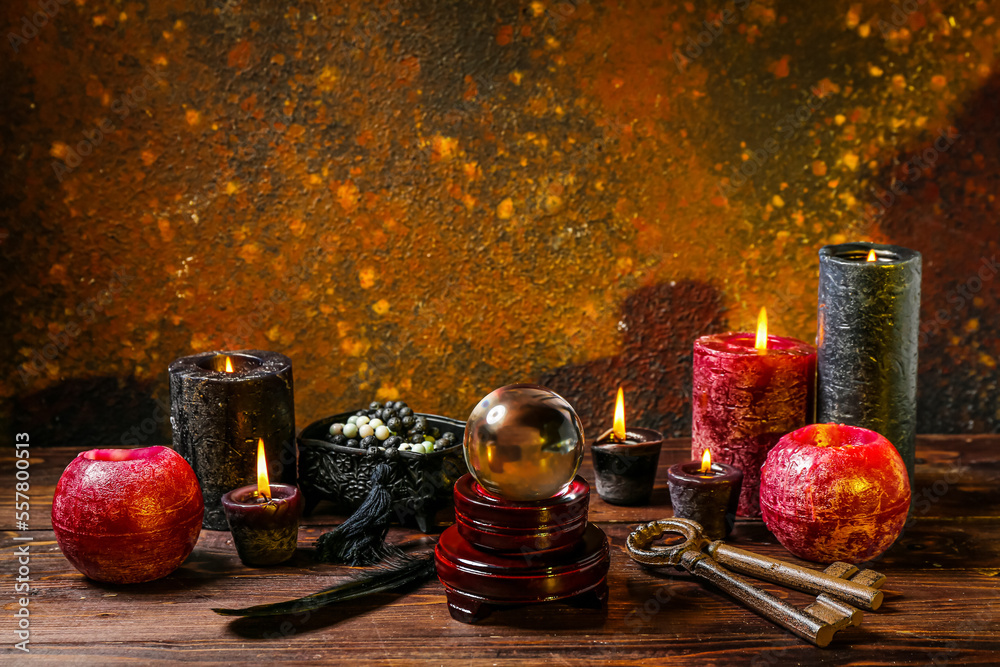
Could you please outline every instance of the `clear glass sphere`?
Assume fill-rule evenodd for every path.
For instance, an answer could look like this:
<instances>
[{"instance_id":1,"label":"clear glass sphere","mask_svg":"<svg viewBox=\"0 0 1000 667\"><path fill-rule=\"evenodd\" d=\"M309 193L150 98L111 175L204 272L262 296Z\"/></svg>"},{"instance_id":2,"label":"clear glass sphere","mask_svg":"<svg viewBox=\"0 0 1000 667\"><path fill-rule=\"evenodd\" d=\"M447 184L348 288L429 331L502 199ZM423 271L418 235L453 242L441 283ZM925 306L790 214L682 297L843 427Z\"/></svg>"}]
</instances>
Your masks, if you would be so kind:
<instances>
[{"instance_id":1,"label":"clear glass sphere","mask_svg":"<svg viewBox=\"0 0 1000 667\"><path fill-rule=\"evenodd\" d=\"M526 501L546 499L565 491L574 478L582 460L585 439L582 424L572 406L562 397L548 389L537 385L519 384L496 389L480 401L469 417L465 430L464 449L467 464L475 479L489 492L509 500Z\"/></svg>"}]
</instances>

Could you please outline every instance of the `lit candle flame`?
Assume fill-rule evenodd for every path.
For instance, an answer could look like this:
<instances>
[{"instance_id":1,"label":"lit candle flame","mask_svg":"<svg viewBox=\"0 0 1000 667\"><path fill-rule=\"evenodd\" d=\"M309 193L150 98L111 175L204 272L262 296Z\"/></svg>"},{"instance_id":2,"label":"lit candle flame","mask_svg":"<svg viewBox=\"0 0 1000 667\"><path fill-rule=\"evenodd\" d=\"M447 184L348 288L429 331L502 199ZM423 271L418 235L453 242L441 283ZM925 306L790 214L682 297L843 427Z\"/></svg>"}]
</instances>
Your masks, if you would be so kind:
<instances>
[{"instance_id":1,"label":"lit candle flame","mask_svg":"<svg viewBox=\"0 0 1000 667\"><path fill-rule=\"evenodd\" d=\"M874 249L871 249L867 256L866 262L873 262L877 261L877 256Z\"/></svg>"},{"instance_id":2,"label":"lit candle flame","mask_svg":"<svg viewBox=\"0 0 1000 667\"><path fill-rule=\"evenodd\" d=\"M266 500L271 500L271 495L267 467L264 450L264 443L262 439L258 439L257 463L258 495Z\"/></svg>"},{"instance_id":3,"label":"lit candle flame","mask_svg":"<svg viewBox=\"0 0 1000 667\"><path fill-rule=\"evenodd\" d=\"M712 466L710 450L706 448L703 453L702 461L700 467L699 472L705 474L711 472L711 464Z\"/></svg>"},{"instance_id":4,"label":"lit candle flame","mask_svg":"<svg viewBox=\"0 0 1000 667\"><path fill-rule=\"evenodd\" d=\"M621 441L626 441L626 435L623 389L619 386L616 401L612 433L615 439Z\"/></svg>"},{"instance_id":5,"label":"lit candle flame","mask_svg":"<svg viewBox=\"0 0 1000 667\"><path fill-rule=\"evenodd\" d=\"M224 369L226 373L233 373L234 371L233 366L231 362L231 358L228 356L226 356L225 361L225 369Z\"/></svg>"},{"instance_id":6,"label":"lit candle flame","mask_svg":"<svg viewBox=\"0 0 1000 667\"><path fill-rule=\"evenodd\" d=\"M763 306L759 311L755 347L758 350L763 351L767 351L767 315L766 310Z\"/></svg>"}]
</instances>

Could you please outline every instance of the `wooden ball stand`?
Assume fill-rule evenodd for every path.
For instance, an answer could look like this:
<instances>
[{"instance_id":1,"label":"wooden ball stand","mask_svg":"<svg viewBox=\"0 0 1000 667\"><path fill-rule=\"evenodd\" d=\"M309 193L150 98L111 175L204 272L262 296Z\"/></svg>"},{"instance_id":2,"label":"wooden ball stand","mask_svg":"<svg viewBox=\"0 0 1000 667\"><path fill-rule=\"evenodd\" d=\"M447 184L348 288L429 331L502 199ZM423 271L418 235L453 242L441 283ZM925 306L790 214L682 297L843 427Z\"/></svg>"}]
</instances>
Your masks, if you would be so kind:
<instances>
[{"instance_id":1,"label":"wooden ball stand","mask_svg":"<svg viewBox=\"0 0 1000 667\"><path fill-rule=\"evenodd\" d=\"M608 592L607 582L610 554L607 538L601 529L588 522L589 484L578 475L566 491L552 498L531 502L510 501L490 494L468 473L457 481L454 491L456 522L442 533L435 550L437 575L445 588L450 612L454 619L464 623L474 623L487 617L495 608L560 601L584 607L605 609Z\"/></svg>"}]
</instances>

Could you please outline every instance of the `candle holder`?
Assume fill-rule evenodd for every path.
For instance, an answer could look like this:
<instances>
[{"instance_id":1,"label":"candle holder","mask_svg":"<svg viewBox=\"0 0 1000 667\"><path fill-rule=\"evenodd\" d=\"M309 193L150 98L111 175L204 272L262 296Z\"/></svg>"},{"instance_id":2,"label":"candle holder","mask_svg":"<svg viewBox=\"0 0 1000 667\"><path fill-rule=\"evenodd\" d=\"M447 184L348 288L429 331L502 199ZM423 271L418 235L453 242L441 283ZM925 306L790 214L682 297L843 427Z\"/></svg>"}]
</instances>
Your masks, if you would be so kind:
<instances>
[{"instance_id":1,"label":"candle holder","mask_svg":"<svg viewBox=\"0 0 1000 667\"><path fill-rule=\"evenodd\" d=\"M552 391L535 385L513 385L496 390L481 400L471 414L465 429L465 455L471 472L456 483L454 491L456 523L443 532L435 548L436 571L446 593L451 617L469 624L487 617L495 607L554 602L559 599L604 610L608 596L607 576L611 555L605 534L588 520L589 484L576 474L582 458L584 439L582 424L571 405Z\"/></svg>"},{"instance_id":2,"label":"candle holder","mask_svg":"<svg viewBox=\"0 0 1000 667\"><path fill-rule=\"evenodd\" d=\"M582 477L576 476L567 490L552 498L536 501L512 501L489 493L470 475L465 475L455 484L456 523L443 532L435 549L437 574L445 589L451 616L462 623L475 623L487 617L497 608L563 600L584 607L604 609L608 594L607 577L610 561L610 552L606 537L601 529L588 521L589 485Z\"/></svg>"},{"instance_id":3,"label":"candle holder","mask_svg":"<svg viewBox=\"0 0 1000 667\"><path fill-rule=\"evenodd\" d=\"M819 252L820 272L819 280L817 386L818 422L842 423L873 430L887 438L896 448L905 463L911 487L913 483L915 452L916 402L921 271L921 253L898 246L864 243L848 243L823 247Z\"/></svg>"},{"instance_id":4,"label":"candle holder","mask_svg":"<svg viewBox=\"0 0 1000 667\"><path fill-rule=\"evenodd\" d=\"M185 458L197 475L205 502L204 528L226 531L227 523L220 499L228 491L252 482L256 477L256 455L258 439L264 439L267 458L271 465L271 478L282 483L296 484L296 454L292 366L290 359L279 353L254 350L231 352L210 352L179 358L169 365L173 448Z\"/></svg>"},{"instance_id":5,"label":"candle holder","mask_svg":"<svg viewBox=\"0 0 1000 667\"><path fill-rule=\"evenodd\" d=\"M223 496L221 501L237 552L242 562L249 566L261 566L278 564L288 560L295 554L299 521L303 505L302 495L295 486L284 484L269 484L271 497L268 501L260 498L257 485L249 485L230 491Z\"/></svg>"},{"instance_id":6,"label":"candle holder","mask_svg":"<svg viewBox=\"0 0 1000 667\"><path fill-rule=\"evenodd\" d=\"M672 466L668 471L668 480L671 502L675 517L691 520L701 524L704 534L712 539L722 539L728 536L734 527L741 487L744 475L737 467L712 462L709 473L700 473L701 461L691 461Z\"/></svg>"},{"instance_id":7,"label":"candle holder","mask_svg":"<svg viewBox=\"0 0 1000 667\"><path fill-rule=\"evenodd\" d=\"M642 428L627 428L625 442L615 441L610 429L599 437L591 448L597 491L602 500L614 505L635 506L648 504L652 495L663 437L659 431Z\"/></svg>"}]
</instances>

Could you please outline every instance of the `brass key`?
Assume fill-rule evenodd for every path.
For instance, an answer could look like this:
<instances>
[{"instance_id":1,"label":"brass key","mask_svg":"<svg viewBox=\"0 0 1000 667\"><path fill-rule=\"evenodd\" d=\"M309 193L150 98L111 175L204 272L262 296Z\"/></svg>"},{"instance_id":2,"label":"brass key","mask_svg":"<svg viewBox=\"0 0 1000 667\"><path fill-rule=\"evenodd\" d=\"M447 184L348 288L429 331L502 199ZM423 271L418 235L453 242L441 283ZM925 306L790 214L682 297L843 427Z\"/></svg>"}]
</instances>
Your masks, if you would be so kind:
<instances>
[{"instance_id":1,"label":"brass key","mask_svg":"<svg viewBox=\"0 0 1000 667\"><path fill-rule=\"evenodd\" d=\"M705 549L718 563L731 570L759 579L782 585L812 594L826 594L858 607L874 611L882 605L883 593L879 588L885 581L884 575L868 570L860 571L850 564L839 562L833 563L824 572L787 562L758 555L719 541L707 543Z\"/></svg>"},{"instance_id":2,"label":"brass key","mask_svg":"<svg viewBox=\"0 0 1000 667\"><path fill-rule=\"evenodd\" d=\"M627 550L633 559L645 565L658 566L671 565L683 568L695 575L706 579L752 610L818 646L827 646L838 630L861 623L864 615L849 602L875 610L882 603L882 592L877 589L885 580L883 576L869 570L862 572L847 564L837 563L822 572L754 554L719 541L711 542L703 536L701 526L687 519L673 518L652 522L640 527L630 534L627 541ZM818 595L815 603L801 610L752 585L749 581L729 571L727 567L760 579L774 582ZM666 533L677 533L685 538L681 544L654 547L653 542Z\"/></svg>"}]
</instances>

